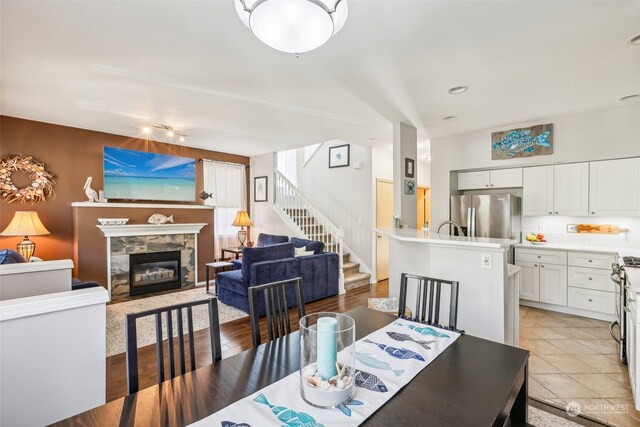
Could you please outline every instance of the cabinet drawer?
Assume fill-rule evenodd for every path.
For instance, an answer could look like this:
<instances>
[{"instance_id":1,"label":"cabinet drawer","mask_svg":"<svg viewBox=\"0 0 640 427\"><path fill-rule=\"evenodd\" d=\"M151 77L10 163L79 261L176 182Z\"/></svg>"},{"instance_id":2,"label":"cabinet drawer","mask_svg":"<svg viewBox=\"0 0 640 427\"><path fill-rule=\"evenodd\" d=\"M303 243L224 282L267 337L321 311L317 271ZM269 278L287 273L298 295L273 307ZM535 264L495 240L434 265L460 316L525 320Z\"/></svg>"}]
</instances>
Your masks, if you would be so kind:
<instances>
[{"instance_id":1,"label":"cabinet drawer","mask_svg":"<svg viewBox=\"0 0 640 427\"><path fill-rule=\"evenodd\" d=\"M615 314L615 294L611 292L605 292L596 290L568 287L568 306L575 308L599 312L609 314Z\"/></svg>"},{"instance_id":2,"label":"cabinet drawer","mask_svg":"<svg viewBox=\"0 0 640 427\"><path fill-rule=\"evenodd\" d=\"M567 265L567 253L563 251L547 250L537 250L516 248L516 261L535 262L540 262L550 264L563 265Z\"/></svg>"},{"instance_id":3,"label":"cabinet drawer","mask_svg":"<svg viewBox=\"0 0 640 427\"><path fill-rule=\"evenodd\" d=\"M616 260L616 255L611 254L588 252L568 252L568 264L572 266L582 267L597 268L611 270L611 266Z\"/></svg>"},{"instance_id":4,"label":"cabinet drawer","mask_svg":"<svg viewBox=\"0 0 640 427\"><path fill-rule=\"evenodd\" d=\"M610 271L608 270L569 266L568 269L568 284L569 286L595 290L610 292L615 292L614 284L610 279Z\"/></svg>"}]
</instances>

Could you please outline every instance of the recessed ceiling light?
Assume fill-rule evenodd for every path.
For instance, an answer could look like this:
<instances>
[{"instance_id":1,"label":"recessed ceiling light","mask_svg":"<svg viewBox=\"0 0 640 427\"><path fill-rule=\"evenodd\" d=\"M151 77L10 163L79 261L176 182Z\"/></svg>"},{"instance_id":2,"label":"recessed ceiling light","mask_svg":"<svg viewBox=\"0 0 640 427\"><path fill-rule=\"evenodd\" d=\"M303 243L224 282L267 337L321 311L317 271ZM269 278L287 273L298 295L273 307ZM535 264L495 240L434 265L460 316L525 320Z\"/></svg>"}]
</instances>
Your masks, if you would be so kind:
<instances>
[{"instance_id":1,"label":"recessed ceiling light","mask_svg":"<svg viewBox=\"0 0 640 427\"><path fill-rule=\"evenodd\" d=\"M142 131L144 132L142 133L149 134L151 132L151 128L147 126L145 126L146 127L143 127Z\"/></svg>"},{"instance_id":2,"label":"recessed ceiling light","mask_svg":"<svg viewBox=\"0 0 640 427\"><path fill-rule=\"evenodd\" d=\"M174 131L172 130L168 130L167 132L167 136L169 137L173 137L174 135Z\"/></svg>"},{"instance_id":3,"label":"recessed ceiling light","mask_svg":"<svg viewBox=\"0 0 640 427\"><path fill-rule=\"evenodd\" d=\"M184 136L180 136L179 141L181 142L185 142L186 138Z\"/></svg>"},{"instance_id":4,"label":"recessed ceiling light","mask_svg":"<svg viewBox=\"0 0 640 427\"><path fill-rule=\"evenodd\" d=\"M621 98L620 97L620 101L630 101L640 99L640 94L631 94L633 95L628 95Z\"/></svg>"},{"instance_id":5,"label":"recessed ceiling light","mask_svg":"<svg viewBox=\"0 0 640 427\"><path fill-rule=\"evenodd\" d=\"M640 34L637 34L629 39L627 42L628 44L633 45L640 45Z\"/></svg>"},{"instance_id":6,"label":"recessed ceiling light","mask_svg":"<svg viewBox=\"0 0 640 427\"><path fill-rule=\"evenodd\" d=\"M448 93L453 94L460 94L465 92L469 89L468 88L467 86L457 86L450 88L448 91Z\"/></svg>"},{"instance_id":7,"label":"recessed ceiling light","mask_svg":"<svg viewBox=\"0 0 640 427\"><path fill-rule=\"evenodd\" d=\"M447 116L443 118L443 120L448 121L456 120L459 117L455 116Z\"/></svg>"}]
</instances>

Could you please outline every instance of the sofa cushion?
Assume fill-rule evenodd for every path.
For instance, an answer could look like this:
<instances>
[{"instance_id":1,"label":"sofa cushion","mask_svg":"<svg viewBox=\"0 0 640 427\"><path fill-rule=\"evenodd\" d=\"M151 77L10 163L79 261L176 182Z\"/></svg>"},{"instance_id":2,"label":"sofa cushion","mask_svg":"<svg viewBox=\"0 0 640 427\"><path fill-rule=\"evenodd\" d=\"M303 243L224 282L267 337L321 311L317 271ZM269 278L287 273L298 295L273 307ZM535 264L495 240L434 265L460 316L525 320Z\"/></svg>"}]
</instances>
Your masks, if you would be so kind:
<instances>
[{"instance_id":1,"label":"sofa cushion","mask_svg":"<svg viewBox=\"0 0 640 427\"><path fill-rule=\"evenodd\" d=\"M0 251L0 264L5 264L24 263L28 262L21 254L11 249L4 249Z\"/></svg>"},{"instance_id":2,"label":"sofa cushion","mask_svg":"<svg viewBox=\"0 0 640 427\"><path fill-rule=\"evenodd\" d=\"M247 291L248 283L244 283L242 279L242 270L232 270L229 271L217 273L216 278L216 289L218 293L221 288L229 289L228 290L236 294L247 296L248 295Z\"/></svg>"},{"instance_id":3,"label":"sofa cushion","mask_svg":"<svg viewBox=\"0 0 640 427\"><path fill-rule=\"evenodd\" d=\"M323 242L299 238L295 237L291 237L290 242L297 248L304 247L306 251L313 251L314 254L319 254L323 253L325 245Z\"/></svg>"},{"instance_id":4,"label":"sofa cushion","mask_svg":"<svg viewBox=\"0 0 640 427\"><path fill-rule=\"evenodd\" d=\"M242 280L250 283L251 265L256 262L270 261L275 260L294 257L294 245L291 243L283 243L274 245L262 247L255 247L251 248L245 247L242 252L243 256L242 269L240 270L242 273Z\"/></svg>"},{"instance_id":5,"label":"sofa cushion","mask_svg":"<svg viewBox=\"0 0 640 427\"><path fill-rule=\"evenodd\" d=\"M263 233L259 233L257 240L256 247L263 247L278 244L284 243L288 243L289 239L288 236L280 235L275 235Z\"/></svg>"}]
</instances>

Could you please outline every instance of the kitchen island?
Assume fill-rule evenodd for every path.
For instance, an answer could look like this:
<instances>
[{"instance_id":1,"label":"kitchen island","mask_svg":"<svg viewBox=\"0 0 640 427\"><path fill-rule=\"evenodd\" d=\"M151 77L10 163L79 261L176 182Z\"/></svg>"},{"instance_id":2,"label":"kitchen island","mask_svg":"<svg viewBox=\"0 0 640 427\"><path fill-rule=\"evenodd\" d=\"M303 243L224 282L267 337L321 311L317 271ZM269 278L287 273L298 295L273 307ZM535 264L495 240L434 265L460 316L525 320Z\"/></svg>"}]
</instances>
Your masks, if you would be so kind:
<instances>
[{"instance_id":1,"label":"kitchen island","mask_svg":"<svg viewBox=\"0 0 640 427\"><path fill-rule=\"evenodd\" d=\"M375 232L389 237L389 289L390 297L398 297L399 293L401 273L406 273L459 282L458 313L458 328L465 330L469 334L494 341L514 345L511 331L514 325L507 325L507 319L514 319L514 309L516 314L518 309L517 299L510 296L518 293L508 286L518 286L508 276L508 253L515 240L451 236L407 228L398 229L390 228L377 228ZM441 322L445 322L448 317L448 292L442 298ZM414 311L416 295L410 288L407 298L407 306Z\"/></svg>"}]
</instances>

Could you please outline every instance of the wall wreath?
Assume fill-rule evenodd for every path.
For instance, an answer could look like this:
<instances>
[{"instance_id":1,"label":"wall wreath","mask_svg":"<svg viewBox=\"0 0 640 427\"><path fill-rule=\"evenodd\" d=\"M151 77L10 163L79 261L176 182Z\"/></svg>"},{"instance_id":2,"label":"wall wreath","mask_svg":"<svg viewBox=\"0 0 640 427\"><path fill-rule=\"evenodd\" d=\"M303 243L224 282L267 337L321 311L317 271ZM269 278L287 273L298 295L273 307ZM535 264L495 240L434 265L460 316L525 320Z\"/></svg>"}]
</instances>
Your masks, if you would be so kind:
<instances>
[{"instance_id":1,"label":"wall wreath","mask_svg":"<svg viewBox=\"0 0 640 427\"><path fill-rule=\"evenodd\" d=\"M25 203L36 204L54 195L53 186L55 183L52 174L45 169L44 164L34 159L30 156L8 156L0 158L0 194L6 203L11 203L18 201ZM31 184L22 188L18 188L12 180L12 175L16 172L22 172L27 174L31 180Z\"/></svg>"}]
</instances>

